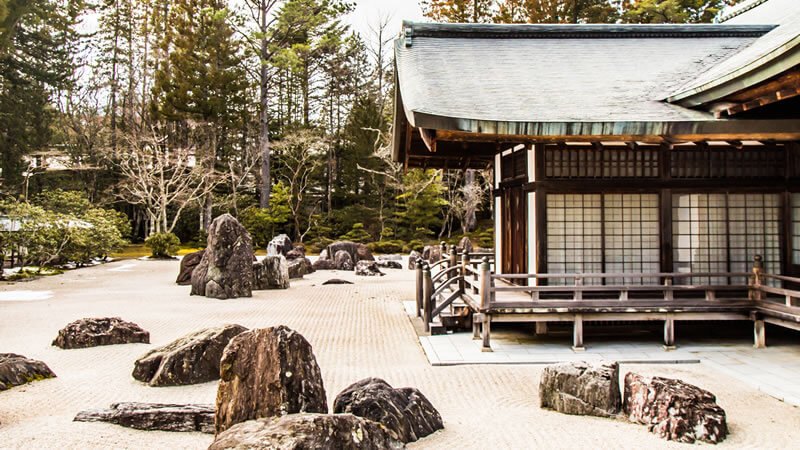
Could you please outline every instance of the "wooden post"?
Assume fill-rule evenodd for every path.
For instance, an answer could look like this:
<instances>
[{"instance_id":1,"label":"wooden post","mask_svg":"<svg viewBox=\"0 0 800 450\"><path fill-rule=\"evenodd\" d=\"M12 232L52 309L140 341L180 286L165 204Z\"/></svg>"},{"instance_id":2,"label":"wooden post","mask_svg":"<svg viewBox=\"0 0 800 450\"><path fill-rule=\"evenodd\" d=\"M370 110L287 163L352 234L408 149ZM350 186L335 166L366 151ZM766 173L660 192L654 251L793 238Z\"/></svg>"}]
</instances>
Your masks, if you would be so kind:
<instances>
[{"instance_id":1,"label":"wooden post","mask_svg":"<svg viewBox=\"0 0 800 450\"><path fill-rule=\"evenodd\" d=\"M451 254L450 252L449 257L448 268L455 268L457 265L457 256L454 245L451 249ZM452 271L447 275L448 280L449 280L458 276L457 274Z\"/></svg>"},{"instance_id":2,"label":"wooden post","mask_svg":"<svg viewBox=\"0 0 800 450\"><path fill-rule=\"evenodd\" d=\"M664 349L668 351L676 349L674 337L674 318L670 313L667 317L664 323Z\"/></svg>"},{"instance_id":3,"label":"wooden post","mask_svg":"<svg viewBox=\"0 0 800 450\"><path fill-rule=\"evenodd\" d=\"M753 265L753 274L751 287L750 294L750 299L758 301L764 300L764 294L760 288L762 284L761 275L763 268L763 260L761 255L755 255Z\"/></svg>"},{"instance_id":4,"label":"wooden post","mask_svg":"<svg viewBox=\"0 0 800 450\"><path fill-rule=\"evenodd\" d=\"M574 296L573 300L579 301L582 300L582 290L580 290L580 287L583 286L583 279L581 278L576 277L574 282L576 289L574 292Z\"/></svg>"},{"instance_id":5,"label":"wooden post","mask_svg":"<svg viewBox=\"0 0 800 450\"><path fill-rule=\"evenodd\" d=\"M481 314L482 318L481 334L482 340L482 345L481 352L492 352L490 344L490 316L487 312L486 314Z\"/></svg>"},{"instance_id":6,"label":"wooden post","mask_svg":"<svg viewBox=\"0 0 800 450\"><path fill-rule=\"evenodd\" d=\"M423 273L424 282L423 311L424 328L426 332L430 332L430 324L433 308L433 301L432 297L433 291L433 284L431 275L430 266L426 264Z\"/></svg>"},{"instance_id":7,"label":"wooden post","mask_svg":"<svg viewBox=\"0 0 800 450\"><path fill-rule=\"evenodd\" d=\"M667 277L669 278L665 278L664 282L664 286L669 287L664 290L664 297L665 301L670 301L674 300L674 294L672 290L668 288L671 286L672 286L673 282L672 278Z\"/></svg>"},{"instance_id":8,"label":"wooden post","mask_svg":"<svg viewBox=\"0 0 800 450\"><path fill-rule=\"evenodd\" d=\"M421 317L421 311L423 307L424 285L424 278L423 271L422 262L421 258L417 258L416 263L416 317Z\"/></svg>"},{"instance_id":9,"label":"wooden post","mask_svg":"<svg viewBox=\"0 0 800 450\"><path fill-rule=\"evenodd\" d=\"M461 262L460 275L462 279L459 284L459 289L462 293L462 295L466 293L466 268L469 260L469 256L467 250L463 249L461 257Z\"/></svg>"},{"instance_id":10,"label":"wooden post","mask_svg":"<svg viewBox=\"0 0 800 450\"><path fill-rule=\"evenodd\" d=\"M575 314L574 318L573 327L573 345L572 347L573 351L585 351L583 339L583 325L582 314Z\"/></svg>"},{"instance_id":11,"label":"wooden post","mask_svg":"<svg viewBox=\"0 0 800 450\"><path fill-rule=\"evenodd\" d=\"M548 327L547 322L535 322L535 334L540 336L545 335L548 333Z\"/></svg>"},{"instance_id":12,"label":"wooden post","mask_svg":"<svg viewBox=\"0 0 800 450\"><path fill-rule=\"evenodd\" d=\"M766 347L765 324L763 319L757 315L753 315L754 329L754 348L758 349Z\"/></svg>"},{"instance_id":13,"label":"wooden post","mask_svg":"<svg viewBox=\"0 0 800 450\"><path fill-rule=\"evenodd\" d=\"M473 316L473 322L472 326L473 334L473 340L477 340L481 339L481 325L483 318L483 314L475 313Z\"/></svg>"},{"instance_id":14,"label":"wooden post","mask_svg":"<svg viewBox=\"0 0 800 450\"><path fill-rule=\"evenodd\" d=\"M480 294L481 298L481 308L484 309L489 307L493 299L493 292L491 292L492 286L491 273L488 258L484 258L480 266L481 270L481 290Z\"/></svg>"}]
</instances>

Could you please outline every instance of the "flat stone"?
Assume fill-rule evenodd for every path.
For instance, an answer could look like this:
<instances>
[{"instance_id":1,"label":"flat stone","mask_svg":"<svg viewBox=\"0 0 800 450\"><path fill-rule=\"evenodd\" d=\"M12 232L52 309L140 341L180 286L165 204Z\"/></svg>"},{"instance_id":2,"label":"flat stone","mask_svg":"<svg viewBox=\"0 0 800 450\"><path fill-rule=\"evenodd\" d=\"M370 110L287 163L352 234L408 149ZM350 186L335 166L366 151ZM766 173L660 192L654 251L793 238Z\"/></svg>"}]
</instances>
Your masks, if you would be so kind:
<instances>
[{"instance_id":1,"label":"flat stone","mask_svg":"<svg viewBox=\"0 0 800 450\"><path fill-rule=\"evenodd\" d=\"M59 331L57 338L51 344L64 349L84 348L105 345L109 345L133 343L149 343L149 333L133 322L127 322L118 317L108 318L85 318L72 322Z\"/></svg>"},{"instance_id":2,"label":"flat stone","mask_svg":"<svg viewBox=\"0 0 800 450\"><path fill-rule=\"evenodd\" d=\"M42 361L31 359L21 355L10 353L0 353L0 391L6 390L12 387L44 379L56 377L55 373Z\"/></svg>"},{"instance_id":3,"label":"flat stone","mask_svg":"<svg viewBox=\"0 0 800 450\"><path fill-rule=\"evenodd\" d=\"M330 279L322 283L322 285L337 285L346 284L350 285L354 283L351 282L346 280L338 279Z\"/></svg>"},{"instance_id":4,"label":"flat stone","mask_svg":"<svg viewBox=\"0 0 800 450\"><path fill-rule=\"evenodd\" d=\"M384 276L385 274L379 270L378 263L374 261L360 261L356 264L355 271L355 275L360 276Z\"/></svg>"},{"instance_id":5,"label":"flat stone","mask_svg":"<svg viewBox=\"0 0 800 450\"><path fill-rule=\"evenodd\" d=\"M224 351L220 365L221 378L218 387L216 405L216 432L220 433L238 423L254 419L306 412L328 413L326 395L320 370L310 344L302 335L284 326L247 331L233 338Z\"/></svg>"},{"instance_id":6,"label":"flat stone","mask_svg":"<svg viewBox=\"0 0 800 450\"><path fill-rule=\"evenodd\" d=\"M558 411L566 414L581 415L591 415L605 417L615 416L620 412L621 402L619 384L619 366L617 362L598 364L593 364L585 362L574 362L551 365L544 368L539 385L540 406Z\"/></svg>"},{"instance_id":7,"label":"flat stone","mask_svg":"<svg viewBox=\"0 0 800 450\"><path fill-rule=\"evenodd\" d=\"M299 450L316 449L367 450L400 449L406 448L393 432L377 423L351 414L293 414L278 418L266 418L248 421L235 425L223 432L219 433L208 450L235 449L241 450L250 449Z\"/></svg>"},{"instance_id":8,"label":"flat stone","mask_svg":"<svg viewBox=\"0 0 800 450\"><path fill-rule=\"evenodd\" d=\"M414 388L405 388L395 389L383 380L378 378L367 378L352 384L339 394L334 401L334 413L350 413L380 423L397 434L400 440L406 443L415 441L444 428L441 416L426 397L418 390Z\"/></svg>"},{"instance_id":9,"label":"flat stone","mask_svg":"<svg viewBox=\"0 0 800 450\"><path fill-rule=\"evenodd\" d=\"M240 325L227 325L219 327L207 328L186 335L164 346L151 350L135 362L132 377L140 381L145 382L152 386L166 386L187 385L201 383L219 379L220 369L220 361L225 348L232 338L248 330Z\"/></svg>"},{"instance_id":10,"label":"flat stone","mask_svg":"<svg viewBox=\"0 0 800 450\"><path fill-rule=\"evenodd\" d=\"M73 420L79 422L106 422L141 430L154 430L165 431L214 433L214 405L143 403L133 402L113 403L109 409L92 409L79 412Z\"/></svg>"},{"instance_id":11,"label":"flat stone","mask_svg":"<svg viewBox=\"0 0 800 450\"><path fill-rule=\"evenodd\" d=\"M251 237L244 227L230 214L224 214L214 219L208 229L207 247L201 261L192 273L192 285L191 294L220 299L243 297L251 297L253 284L253 262L255 258L253 250Z\"/></svg>"},{"instance_id":12,"label":"flat stone","mask_svg":"<svg viewBox=\"0 0 800 450\"><path fill-rule=\"evenodd\" d=\"M680 380L658 377L649 378L633 373L627 373L624 380L624 410L630 421L647 425L649 431L665 439L687 443L692 443L698 440L709 443L718 443L725 439L729 432L727 427L725 411L717 404L715 394Z\"/></svg>"}]
</instances>

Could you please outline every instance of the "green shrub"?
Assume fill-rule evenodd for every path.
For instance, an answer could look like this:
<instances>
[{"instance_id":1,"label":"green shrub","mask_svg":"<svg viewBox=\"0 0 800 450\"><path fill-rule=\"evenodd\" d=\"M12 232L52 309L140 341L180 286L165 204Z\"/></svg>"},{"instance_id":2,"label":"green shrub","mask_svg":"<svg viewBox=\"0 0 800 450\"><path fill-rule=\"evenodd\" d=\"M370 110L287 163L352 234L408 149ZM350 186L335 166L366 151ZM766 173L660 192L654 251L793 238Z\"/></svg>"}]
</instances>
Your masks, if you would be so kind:
<instances>
[{"instance_id":1,"label":"green shrub","mask_svg":"<svg viewBox=\"0 0 800 450\"><path fill-rule=\"evenodd\" d=\"M352 228L349 232L341 236L340 239L360 243L367 243L373 240L372 236L364 229L364 223L355 223Z\"/></svg>"},{"instance_id":2,"label":"green shrub","mask_svg":"<svg viewBox=\"0 0 800 450\"><path fill-rule=\"evenodd\" d=\"M417 239L415 239L408 242L406 247L404 248L404 252L408 252L413 251L422 252L423 248L424 250L425 245L422 240Z\"/></svg>"},{"instance_id":3,"label":"green shrub","mask_svg":"<svg viewBox=\"0 0 800 450\"><path fill-rule=\"evenodd\" d=\"M166 258L170 257L178 252L180 244L178 237L171 233L156 233L145 239L145 245L151 249L152 258Z\"/></svg>"},{"instance_id":4,"label":"green shrub","mask_svg":"<svg viewBox=\"0 0 800 450\"><path fill-rule=\"evenodd\" d=\"M478 235L478 240L477 245L482 248L493 248L495 243L494 236L494 232L493 228L489 228Z\"/></svg>"},{"instance_id":5,"label":"green shrub","mask_svg":"<svg viewBox=\"0 0 800 450\"><path fill-rule=\"evenodd\" d=\"M399 253L403 251L405 247L405 243L400 240L384 240L380 241L374 242L367 244L367 246L372 251L376 253L386 254Z\"/></svg>"}]
</instances>

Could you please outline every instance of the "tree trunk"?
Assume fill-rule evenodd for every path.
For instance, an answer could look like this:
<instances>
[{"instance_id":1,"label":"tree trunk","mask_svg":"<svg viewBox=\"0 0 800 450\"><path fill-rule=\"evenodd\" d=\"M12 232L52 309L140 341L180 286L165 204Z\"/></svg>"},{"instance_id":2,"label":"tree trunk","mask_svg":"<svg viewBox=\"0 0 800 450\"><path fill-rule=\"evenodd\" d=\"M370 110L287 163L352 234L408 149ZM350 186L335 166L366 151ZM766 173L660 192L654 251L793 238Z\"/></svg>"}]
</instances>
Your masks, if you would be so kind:
<instances>
[{"instance_id":1,"label":"tree trunk","mask_svg":"<svg viewBox=\"0 0 800 450\"><path fill-rule=\"evenodd\" d=\"M268 69L265 63L267 58L268 46L267 38L263 36L261 44L261 53L262 65L260 73L260 105L261 109L260 114L259 147L262 159L261 164L261 172L260 207L263 209L270 209L271 181L270 153L268 111L269 102L268 95ZM261 0L261 31L265 34L267 23L267 9L266 0Z\"/></svg>"},{"instance_id":2,"label":"tree trunk","mask_svg":"<svg viewBox=\"0 0 800 450\"><path fill-rule=\"evenodd\" d=\"M213 174L216 157L217 143L217 128L216 124L212 124L211 137L211 144L209 153L208 172L209 175ZM205 208L203 220L204 229L208 230L212 220L213 209L213 192L209 191L206 195L205 200Z\"/></svg>"}]
</instances>

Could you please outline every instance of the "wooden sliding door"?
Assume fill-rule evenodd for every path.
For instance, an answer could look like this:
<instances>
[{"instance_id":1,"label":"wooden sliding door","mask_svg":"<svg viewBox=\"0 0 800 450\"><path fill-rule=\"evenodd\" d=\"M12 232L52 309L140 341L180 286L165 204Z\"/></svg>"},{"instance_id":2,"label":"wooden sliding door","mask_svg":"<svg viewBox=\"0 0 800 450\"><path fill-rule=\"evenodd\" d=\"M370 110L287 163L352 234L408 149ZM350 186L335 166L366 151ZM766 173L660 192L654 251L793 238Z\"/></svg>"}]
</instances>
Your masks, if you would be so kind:
<instances>
[{"instance_id":1,"label":"wooden sliding door","mask_svg":"<svg viewBox=\"0 0 800 450\"><path fill-rule=\"evenodd\" d=\"M522 185L507 187L502 190L502 261L501 268L502 273L527 273L527 221L526 194ZM523 283L527 280L519 280Z\"/></svg>"}]
</instances>

